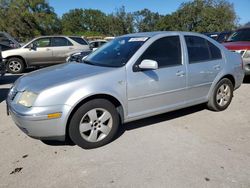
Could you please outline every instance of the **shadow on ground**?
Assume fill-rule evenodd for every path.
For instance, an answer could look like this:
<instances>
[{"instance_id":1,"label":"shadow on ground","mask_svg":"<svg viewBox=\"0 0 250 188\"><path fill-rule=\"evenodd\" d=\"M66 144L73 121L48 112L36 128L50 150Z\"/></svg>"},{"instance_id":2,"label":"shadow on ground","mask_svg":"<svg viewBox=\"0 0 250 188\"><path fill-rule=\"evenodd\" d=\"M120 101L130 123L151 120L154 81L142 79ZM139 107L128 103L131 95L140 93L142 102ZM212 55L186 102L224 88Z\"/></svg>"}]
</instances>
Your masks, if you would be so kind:
<instances>
[{"instance_id":1,"label":"shadow on ground","mask_svg":"<svg viewBox=\"0 0 250 188\"><path fill-rule=\"evenodd\" d=\"M125 124L121 126L116 137L115 137L114 141L120 137L127 131L135 130L141 128L149 126L162 122L171 120L194 113L201 111L205 109L206 109L206 105L202 104L201 105L197 105L192 107L190 107L183 109L171 112L162 114L160 115L154 116L140 120L135 121L128 123ZM52 141L41 141L45 144L52 146L60 146L71 145L71 146L75 145L69 138L66 142Z\"/></svg>"},{"instance_id":2,"label":"shadow on ground","mask_svg":"<svg viewBox=\"0 0 250 188\"><path fill-rule=\"evenodd\" d=\"M18 78L22 76L22 74L15 75L11 74L8 74L4 75L4 76L0 78L0 85L11 84L15 82Z\"/></svg>"},{"instance_id":3,"label":"shadow on ground","mask_svg":"<svg viewBox=\"0 0 250 188\"><path fill-rule=\"evenodd\" d=\"M250 76L245 76L244 81L243 79L243 83L248 84L250 84Z\"/></svg>"},{"instance_id":4,"label":"shadow on ground","mask_svg":"<svg viewBox=\"0 0 250 188\"><path fill-rule=\"evenodd\" d=\"M0 88L0 103L1 103L6 100L9 89L7 88Z\"/></svg>"}]
</instances>

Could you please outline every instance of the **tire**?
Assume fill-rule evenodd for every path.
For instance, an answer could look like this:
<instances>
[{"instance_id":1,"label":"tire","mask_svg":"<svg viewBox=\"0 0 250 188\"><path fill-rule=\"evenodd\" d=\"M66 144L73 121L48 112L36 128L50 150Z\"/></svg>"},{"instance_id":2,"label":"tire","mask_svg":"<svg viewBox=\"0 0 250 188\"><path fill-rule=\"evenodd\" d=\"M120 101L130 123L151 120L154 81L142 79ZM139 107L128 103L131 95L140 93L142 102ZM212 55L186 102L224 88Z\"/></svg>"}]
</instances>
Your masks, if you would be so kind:
<instances>
[{"instance_id":1,"label":"tire","mask_svg":"<svg viewBox=\"0 0 250 188\"><path fill-rule=\"evenodd\" d=\"M79 146L85 149L91 149L95 148L100 147L107 144L113 140L118 130L120 121L119 120L119 116L117 111L115 107L112 103L107 100L103 99L94 99L82 105L73 115L69 125L69 136L74 143Z\"/></svg>"},{"instance_id":2,"label":"tire","mask_svg":"<svg viewBox=\"0 0 250 188\"><path fill-rule=\"evenodd\" d=\"M19 58L10 58L7 63L7 66L6 67L8 72L14 74L16 74L23 73L23 72L25 68L25 66L23 60Z\"/></svg>"},{"instance_id":3,"label":"tire","mask_svg":"<svg viewBox=\"0 0 250 188\"><path fill-rule=\"evenodd\" d=\"M233 97L233 90L234 88L232 83L229 79L225 78L223 78L223 79L219 81L215 87L211 96L207 104L207 105L210 110L217 111L222 111L226 109L227 109L231 102Z\"/></svg>"}]
</instances>

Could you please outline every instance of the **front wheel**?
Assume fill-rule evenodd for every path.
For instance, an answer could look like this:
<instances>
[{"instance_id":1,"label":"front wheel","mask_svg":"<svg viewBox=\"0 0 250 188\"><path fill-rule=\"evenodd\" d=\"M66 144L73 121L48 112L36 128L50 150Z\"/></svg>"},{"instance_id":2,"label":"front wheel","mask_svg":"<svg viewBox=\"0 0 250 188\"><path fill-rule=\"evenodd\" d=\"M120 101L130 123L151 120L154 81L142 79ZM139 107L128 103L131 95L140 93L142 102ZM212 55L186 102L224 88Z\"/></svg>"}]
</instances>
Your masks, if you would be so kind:
<instances>
[{"instance_id":1,"label":"front wheel","mask_svg":"<svg viewBox=\"0 0 250 188\"><path fill-rule=\"evenodd\" d=\"M231 81L229 79L225 78L221 80L220 80L215 87L211 97L210 98L208 104L207 103L208 108L214 111L222 111L226 109L230 104L232 100L233 94L233 85Z\"/></svg>"},{"instance_id":2,"label":"front wheel","mask_svg":"<svg viewBox=\"0 0 250 188\"><path fill-rule=\"evenodd\" d=\"M7 66L6 67L8 72L14 74L16 74L23 73L23 72L25 68L25 66L23 60L18 58L10 58L7 63Z\"/></svg>"},{"instance_id":3,"label":"front wheel","mask_svg":"<svg viewBox=\"0 0 250 188\"><path fill-rule=\"evenodd\" d=\"M118 130L119 126L119 116L117 111L115 107L112 103L107 100L103 99L94 99L82 105L74 114L70 122L69 127L69 135L73 142L79 146L85 149L90 149L99 147L104 145L112 141Z\"/></svg>"}]
</instances>

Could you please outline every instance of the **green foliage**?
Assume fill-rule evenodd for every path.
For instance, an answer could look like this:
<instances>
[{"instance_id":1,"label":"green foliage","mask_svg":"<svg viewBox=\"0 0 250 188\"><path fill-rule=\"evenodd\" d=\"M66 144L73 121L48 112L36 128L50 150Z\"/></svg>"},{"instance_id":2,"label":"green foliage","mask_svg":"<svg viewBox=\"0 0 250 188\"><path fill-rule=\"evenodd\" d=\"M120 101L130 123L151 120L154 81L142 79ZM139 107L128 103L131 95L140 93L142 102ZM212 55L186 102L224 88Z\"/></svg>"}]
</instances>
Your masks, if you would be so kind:
<instances>
[{"instance_id":1,"label":"green foliage","mask_svg":"<svg viewBox=\"0 0 250 188\"><path fill-rule=\"evenodd\" d=\"M19 38L19 37L26 38L32 38L39 35L50 35L56 33L61 33L61 26L60 21L55 13L53 8L49 6L45 0L1 0L0 5L1 9L0 10L0 30L5 31L9 33L13 36Z\"/></svg>"},{"instance_id":2,"label":"green foliage","mask_svg":"<svg viewBox=\"0 0 250 188\"><path fill-rule=\"evenodd\" d=\"M135 25L136 31L141 32L146 32L159 30L157 26L163 17L157 13L151 12L151 11L147 9L143 9L143 10L135 12L134 15Z\"/></svg>"},{"instance_id":3,"label":"green foliage","mask_svg":"<svg viewBox=\"0 0 250 188\"><path fill-rule=\"evenodd\" d=\"M89 9L74 9L64 14L60 20L55 13L53 8L49 6L46 0L0 0L0 31L5 31L9 33L13 36L19 38L29 39L39 35L65 34L69 35L100 36L102 35L107 36L107 35L116 36L134 32L144 32L162 30L177 30L184 31L207 32L230 30L234 29L238 23L238 19L234 10L233 4L226 0L192 0L182 4L181 5L178 10L168 15L161 15L146 9L145 9L131 13L127 13L124 6L116 10L114 13L106 14L99 10Z\"/></svg>"},{"instance_id":4,"label":"green foliage","mask_svg":"<svg viewBox=\"0 0 250 188\"><path fill-rule=\"evenodd\" d=\"M225 0L196 0L185 3L184 2L176 12L172 14L174 20L176 20L176 24L172 27L176 30L190 31L201 32L212 32L219 31L230 30L234 29L237 23L237 19L236 14L234 10L233 4L232 4Z\"/></svg>"}]
</instances>

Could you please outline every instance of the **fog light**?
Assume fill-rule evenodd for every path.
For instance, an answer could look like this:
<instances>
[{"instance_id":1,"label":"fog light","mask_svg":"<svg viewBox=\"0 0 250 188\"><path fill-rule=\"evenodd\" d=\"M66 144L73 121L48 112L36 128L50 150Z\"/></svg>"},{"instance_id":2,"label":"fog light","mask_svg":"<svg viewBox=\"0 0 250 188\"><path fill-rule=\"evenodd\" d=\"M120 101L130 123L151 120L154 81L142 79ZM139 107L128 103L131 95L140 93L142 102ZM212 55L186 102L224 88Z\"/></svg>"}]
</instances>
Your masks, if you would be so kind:
<instances>
[{"instance_id":1,"label":"fog light","mask_svg":"<svg viewBox=\"0 0 250 188\"><path fill-rule=\"evenodd\" d=\"M51 113L53 114L49 114L47 115L48 119L52 119L59 118L61 117L62 113Z\"/></svg>"}]
</instances>

